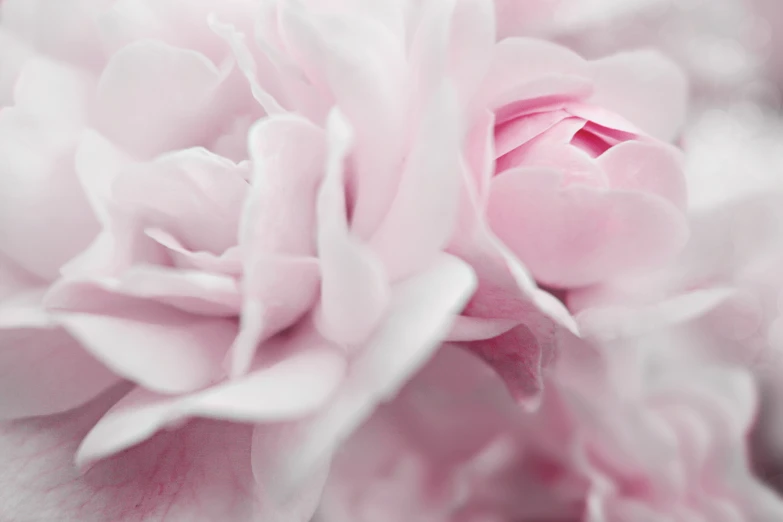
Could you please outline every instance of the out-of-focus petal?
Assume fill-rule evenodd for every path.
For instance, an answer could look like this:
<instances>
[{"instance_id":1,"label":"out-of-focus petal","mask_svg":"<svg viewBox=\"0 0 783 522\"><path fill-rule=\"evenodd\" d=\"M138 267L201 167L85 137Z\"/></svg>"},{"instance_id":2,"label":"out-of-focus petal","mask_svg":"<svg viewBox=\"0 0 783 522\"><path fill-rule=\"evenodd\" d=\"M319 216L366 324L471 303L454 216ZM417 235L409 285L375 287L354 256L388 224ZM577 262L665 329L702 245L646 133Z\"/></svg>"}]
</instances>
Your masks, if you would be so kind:
<instances>
[{"instance_id":1,"label":"out-of-focus petal","mask_svg":"<svg viewBox=\"0 0 783 522\"><path fill-rule=\"evenodd\" d=\"M674 139L685 121L688 92L687 80L676 64L672 62L659 53L650 51L637 51L617 54L590 63L590 69L597 86L591 102L611 110L621 115L648 133L664 141L670 141Z\"/></svg>"},{"instance_id":2,"label":"out-of-focus petal","mask_svg":"<svg viewBox=\"0 0 783 522\"><path fill-rule=\"evenodd\" d=\"M263 486L279 488L283 492L298 489L303 479L317 467L329 461L337 446L367 418L378 404L393 397L408 377L421 367L430 357L448 331L456 315L474 290L475 280L469 267L455 258L444 255L428 270L396 285L393 289L390 312L377 331L351 361L347 373L338 393L323 409L303 421L279 428L273 427L257 427L254 446L254 469Z\"/></svg>"}]
</instances>

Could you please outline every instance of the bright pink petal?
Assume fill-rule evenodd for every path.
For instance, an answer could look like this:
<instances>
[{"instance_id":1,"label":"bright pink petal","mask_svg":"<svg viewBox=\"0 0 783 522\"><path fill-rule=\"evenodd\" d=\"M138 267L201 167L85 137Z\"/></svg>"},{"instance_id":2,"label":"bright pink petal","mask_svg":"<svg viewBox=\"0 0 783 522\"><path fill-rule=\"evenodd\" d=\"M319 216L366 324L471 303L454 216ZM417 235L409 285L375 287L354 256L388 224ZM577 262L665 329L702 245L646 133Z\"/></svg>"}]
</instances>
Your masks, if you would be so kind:
<instances>
[{"instance_id":1,"label":"bright pink petal","mask_svg":"<svg viewBox=\"0 0 783 522\"><path fill-rule=\"evenodd\" d=\"M469 267L455 258L444 255L428 270L396 285L394 289L390 311L380 328L351 361L348 372L337 396L315 416L296 424L278 429L262 427L257 428L254 449L254 469L262 484L285 491L295 490L312 470L328 462L337 446L367 418L379 403L393 396L409 377L419 369L431 356L449 330L455 316L462 308L474 289L475 279Z\"/></svg>"},{"instance_id":2,"label":"bright pink petal","mask_svg":"<svg viewBox=\"0 0 783 522\"><path fill-rule=\"evenodd\" d=\"M488 220L494 231L531 270L538 281L554 286L577 286L595 283L607 277L658 265L671 258L684 244L687 234L684 216L669 202L659 197L636 192L598 190L578 185L560 189L560 177L556 172L523 169L508 171L494 179L488 210Z\"/></svg>"},{"instance_id":3,"label":"bright pink petal","mask_svg":"<svg viewBox=\"0 0 783 522\"><path fill-rule=\"evenodd\" d=\"M66 522L130 522L134 520L186 520L195 522L265 520L306 522L307 517L270 519L266 515L278 508L263 502L263 493L257 488L250 467L250 447L252 428L246 425L212 421L194 421L175 431L162 432L141 445L99 463L82 474L73 463L73 456L82 438L113 402L120 397L123 390L115 390L77 410L56 416L6 423L0 426L0 482L4 485L0 498L0 513L10 520L56 520Z\"/></svg>"},{"instance_id":4,"label":"bright pink petal","mask_svg":"<svg viewBox=\"0 0 783 522\"><path fill-rule=\"evenodd\" d=\"M683 155L677 149L661 144L649 142L629 141L614 146L596 160L609 178L611 188L623 190L634 190L658 195L670 201L678 208L684 211L687 203L687 196L685 178L683 174Z\"/></svg>"},{"instance_id":5,"label":"bright pink petal","mask_svg":"<svg viewBox=\"0 0 783 522\"><path fill-rule=\"evenodd\" d=\"M496 127L495 132L495 146L497 150L497 156L500 157L523 145L550 129L555 125L568 117L568 112L561 110L551 110L518 118Z\"/></svg>"},{"instance_id":6,"label":"bright pink petal","mask_svg":"<svg viewBox=\"0 0 783 522\"><path fill-rule=\"evenodd\" d=\"M86 349L118 374L161 393L179 393L196 390L212 382L221 376L221 361L236 335L236 324L233 320L192 315L152 301L112 293L94 283L66 283L54 288L47 297L46 304L53 312L58 323L82 343Z\"/></svg>"},{"instance_id":7,"label":"bright pink petal","mask_svg":"<svg viewBox=\"0 0 783 522\"><path fill-rule=\"evenodd\" d=\"M676 64L657 52L647 51L636 51L617 54L591 63L590 68L596 83L596 90L590 101L596 105L614 111L653 136L667 142L673 141L684 122L688 93L687 80Z\"/></svg>"}]
</instances>

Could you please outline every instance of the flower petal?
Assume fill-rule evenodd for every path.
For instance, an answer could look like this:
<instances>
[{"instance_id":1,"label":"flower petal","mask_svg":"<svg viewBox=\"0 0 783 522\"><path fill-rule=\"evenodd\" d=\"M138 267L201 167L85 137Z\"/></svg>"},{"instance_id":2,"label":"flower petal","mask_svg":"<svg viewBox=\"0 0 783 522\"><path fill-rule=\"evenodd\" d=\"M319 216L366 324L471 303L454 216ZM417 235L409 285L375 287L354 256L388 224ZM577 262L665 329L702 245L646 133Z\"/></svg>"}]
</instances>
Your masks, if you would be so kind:
<instances>
[{"instance_id":1,"label":"flower petal","mask_svg":"<svg viewBox=\"0 0 783 522\"><path fill-rule=\"evenodd\" d=\"M42 329L22 328L0 329L0 420L52 414L76 407L92 399L111 386L121 380L79 345L77 341L60 328Z\"/></svg>"},{"instance_id":2,"label":"flower petal","mask_svg":"<svg viewBox=\"0 0 783 522\"><path fill-rule=\"evenodd\" d=\"M224 78L224 73L220 71L204 56L192 50L179 49L160 42L150 40L134 42L112 56L101 76L94 113L97 128L122 147L143 159L174 149L196 145L215 130L203 124L215 95Z\"/></svg>"},{"instance_id":3,"label":"flower petal","mask_svg":"<svg viewBox=\"0 0 783 522\"><path fill-rule=\"evenodd\" d=\"M657 52L651 51L635 51L616 54L590 63L590 69L597 86L590 101L596 105L614 111L653 136L667 142L673 141L685 120L688 91L687 80L676 64Z\"/></svg>"},{"instance_id":4,"label":"flower petal","mask_svg":"<svg viewBox=\"0 0 783 522\"><path fill-rule=\"evenodd\" d=\"M357 145L354 154L356 172L357 196L352 225L353 230L362 238L367 238L376 227L390 203L390 197L398 178L398 164L402 157L406 136L404 132L406 109L409 97L408 88L404 81L405 61L404 49L401 43L387 27L370 17L354 12L323 11L317 14L297 6L296 2L284 2L280 16L282 32L292 55L296 57L310 80L324 92L329 93L354 128Z\"/></svg>"},{"instance_id":5,"label":"flower petal","mask_svg":"<svg viewBox=\"0 0 783 522\"><path fill-rule=\"evenodd\" d=\"M318 221L318 252L322 270L321 301L316 318L319 327L326 337L346 347L362 342L376 327L388 305L389 297L389 284L382 264L373 251L350 231L347 223L344 179L345 159L353 144L352 129L338 110L330 114L328 128L329 149L326 164L326 175L319 194L317 207Z\"/></svg>"},{"instance_id":6,"label":"flower petal","mask_svg":"<svg viewBox=\"0 0 783 522\"><path fill-rule=\"evenodd\" d=\"M33 60L27 64L17 84L16 91L17 105L0 110L0 235L3 239L0 249L24 268L45 279L53 279L61 266L85 247L97 232L96 220L89 207L73 166L75 144L81 124L80 117L90 91L89 78L54 63L43 60ZM59 89L51 89L51 85L59 85Z\"/></svg>"},{"instance_id":7,"label":"flower petal","mask_svg":"<svg viewBox=\"0 0 783 522\"><path fill-rule=\"evenodd\" d=\"M606 191L577 185L560 189L560 176L557 172L531 169L508 170L494 179L488 209L488 220L493 230L530 269L538 281L555 287L570 287L592 284L608 277L654 267L666 262L684 246L687 236L685 217L669 202L656 196L631 191Z\"/></svg>"},{"instance_id":8,"label":"flower petal","mask_svg":"<svg viewBox=\"0 0 783 522\"><path fill-rule=\"evenodd\" d=\"M451 256L443 255L429 270L400 283L394 288L390 313L378 330L351 362L345 379L336 397L313 417L289 426L279 427L257 427L254 446L254 470L262 485L277 488L283 492L297 489L312 470L330 460L333 452L341 442L367 418L378 404L393 397L406 380L430 358L475 287L475 277L467 265Z\"/></svg>"},{"instance_id":9,"label":"flower petal","mask_svg":"<svg viewBox=\"0 0 783 522\"><path fill-rule=\"evenodd\" d=\"M57 322L82 343L87 350L120 375L161 393L179 393L197 390L220 377L220 363L236 334L236 323L232 320L192 315L152 301L115 294L94 283L64 282L52 288L45 303L53 313Z\"/></svg>"},{"instance_id":10,"label":"flower petal","mask_svg":"<svg viewBox=\"0 0 783 522\"><path fill-rule=\"evenodd\" d=\"M435 93L431 103L422 116L422 121L390 210L372 237L371 244L384 264L391 280L395 281L413 274L422 266L426 266L445 247L453 232L456 223L462 180L459 161L463 130L455 93L449 84L444 82Z\"/></svg>"},{"instance_id":11,"label":"flower petal","mask_svg":"<svg viewBox=\"0 0 783 522\"><path fill-rule=\"evenodd\" d=\"M345 370L345 359L333 349L309 346L303 351L271 366L254 369L243 377L222 383L193 394L178 396L165 396L140 388L135 389L107 412L84 439L77 454L77 463L83 467L145 441L163 428L180 425L190 417L203 417L244 422L278 422L304 417L326 403L340 382ZM292 345L301 342L301 338L291 339Z\"/></svg>"},{"instance_id":12,"label":"flower petal","mask_svg":"<svg viewBox=\"0 0 783 522\"><path fill-rule=\"evenodd\" d=\"M678 208L685 211L687 202L686 180L683 174L683 155L676 149L658 143L634 141L632 140L615 145L597 159L610 181L610 186L617 189L634 190L655 194L668 200Z\"/></svg>"},{"instance_id":13,"label":"flower petal","mask_svg":"<svg viewBox=\"0 0 783 522\"><path fill-rule=\"evenodd\" d=\"M266 516L280 507L268 504L256 485L250 466L250 450L252 427L243 424L211 421L193 421L177 431L161 432L143 444L96 464L84 473L73 466L73 456L82 438L107 409L126 390L117 388L78 410L59 415L0 424L0 481L5 485L0 500L0 512L11 520L56 520L64 522L130 522L134 520L185 520L195 522L262 520L284 520L294 522L306 522L306 518L271 519Z\"/></svg>"}]
</instances>

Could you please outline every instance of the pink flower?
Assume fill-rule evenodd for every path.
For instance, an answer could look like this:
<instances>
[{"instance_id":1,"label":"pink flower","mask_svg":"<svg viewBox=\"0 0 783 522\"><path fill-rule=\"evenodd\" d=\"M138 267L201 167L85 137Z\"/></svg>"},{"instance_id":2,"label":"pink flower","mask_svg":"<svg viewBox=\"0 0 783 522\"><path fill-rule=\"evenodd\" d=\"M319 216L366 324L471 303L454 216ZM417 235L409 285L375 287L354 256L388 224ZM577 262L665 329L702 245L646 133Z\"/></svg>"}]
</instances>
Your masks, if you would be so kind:
<instances>
[{"instance_id":1,"label":"pink flower","mask_svg":"<svg viewBox=\"0 0 783 522\"><path fill-rule=\"evenodd\" d=\"M684 119L686 91L685 80L674 65L656 53L638 51L589 62L562 47L539 40L514 37L495 43L492 16L479 2L464 4L473 8L471 31L465 31L464 42L453 49L452 73L473 119L465 151L469 182L458 233L449 249L472 264L480 282L451 339L465 343L501 373L518 401L535 408L543 388L542 371L557 352L556 330L563 328L575 331L567 310L536 284L562 291L601 283L626 274L640 273L665 264L681 250L687 237L685 184L679 151L667 142L675 138Z\"/></svg>"},{"instance_id":2,"label":"pink flower","mask_svg":"<svg viewBox=\"0 0 783 522\"><path fill-rule=\"evenodd\" d=\"M2 4L3 37L15 42L5 77L14 91L0 113L2 178L3 290L0 317L3 420L61 413L81 405L124 379L133 389L41 423L18 419L3 432L4 473L55 466L70 485L41 503L31 495L20 506L2 505L14 514L57 512L66 519L123 519L138 509L151 516L167 510L189 520L265 518L309 520L333 450L385 397L390 395L433 354L474 288L474 274L465 263L443 251L455 227L462 178L458 169L462 132L461 111L447 79L436 71L448 48L429 34L448 35L449 17L435 9L407 27L402 7L390 3L386 11L368 11L350 2L321 11L300 2L268 2L256 18L255 3L106 2L80 6L63 14L42 4L13 1ZM143 466L121 489L111 489L125 455ZM212 462L198 447L229 448L234 458ZM26 489L42 494L56 487L32 475ZM102 470L80 476L67 465L75 448L78 465ZM179 497L175 486L194 492L204 505ZM29 451L10 451L20 439L29 440ZM229 422L257 424L252 430L233 426ZM259 29L257 45L250 42L254 23ZM63 441L48 451L47 440ZM155 434L174 427L177 435ZM236 476L236 489L225 482Z\"/></svg>"},{"instance_id":3,"label":"pink flower","mask_svg":"<svg viewBox=\"0 0 783 522\"><path fill-rule=\"evenodd\" d=\"M563 48L533 40L511 39L497 45L482 94L495 116L495 175L487 184L486 212L493 231L517 255L541 284L564 288L591 285L614 276L659 265L682 247L686 236L683 212L686 202L685 185L678 152L664 142L674 138L684 116L685 83L674 66L656 54L638 52L588 63Z\"/></svg>"}]
</instances>

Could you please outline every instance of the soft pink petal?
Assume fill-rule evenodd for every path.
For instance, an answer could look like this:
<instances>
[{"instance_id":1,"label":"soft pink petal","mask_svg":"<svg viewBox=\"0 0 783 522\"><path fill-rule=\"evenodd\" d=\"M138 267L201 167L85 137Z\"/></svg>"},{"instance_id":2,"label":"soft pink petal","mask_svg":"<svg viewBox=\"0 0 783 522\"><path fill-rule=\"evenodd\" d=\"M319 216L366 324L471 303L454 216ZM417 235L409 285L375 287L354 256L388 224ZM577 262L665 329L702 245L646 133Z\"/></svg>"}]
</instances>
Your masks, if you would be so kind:
<instances>
[{"instance_id":1,"label":"soft pink petal","mask_svg":"<svg viewBox=\"0 0 783 522\"><path fill-rule=\"evenodd\" d=\"M546 41L526 38L509 38L495 45L494 55L481 92L482 97L494 110L517 100L562 94L566 95L590 91L590 80L586 62L579 56L566 48Z\"/></svg>"},{"instance_id":2,"label":"soft pink petal","mask_svg":"<svg viewBox=\"0 0 783 522\"><path fill-rule=\"evenodd\" d=\"M637 51L616 54L590 63L590 69L596 84L596 90L590 101L594 104L616 112L648 133L666 142L672 141L683 124L685 119L688 94L687 80L676 64L657 52L649 51Z\"/></svg>"},{"instance_id":3,"label":"soft pink petal","mask_svg":"<svg viewBox=\"0 0 783 522\"><path fill-rule=\"evenodd\" d=\"M166 267L142 266L129 269L112 289L116 292L132 296L152 299L189 313L212 316L234 317L241 311L241 296L237 280L229 276L200 271L174 269Z\"/></svg>"},{"instance_id":4,"label":"soft pink petal","mask_svg":"<svg viewBox=\"0 0 783 522\"><path fill-rule=\"evenodd\" d=\"M561 110L551 110L518 118L497 126L495 130L495 144L497 156L500 157L523 145L550 129L555 125L568 117L568 112Z\"/></svg>"},{"instance_id":5,"label":"soft pink petal","mask_svg":"<svg viewBox=\"0 0 783 522\"><path fill-rule=\"evenodd\" d=\"M498 158L496 170L500 173L515 167L553 168L562 174L561 187L576 185L598 188L606 188L610 186L602 169L589 152L571 144L575 134L583 128L585 121L574 118L570 118L561 121L532 141Z\"/></svg>"},{"instance_id":6,"label":"soft pink petal","mask_svg":"<svg viewBox=\"0 0 783 522\"><path fill-rule=\"evenodd\" d=\"M120 375L162 393L180 393L199 389L220 377L221 369L220 363L236 334L236 322L228 319L197 316L151 301L113 293L94 283L65 282L54 288L47 297L46 304L53 312L58 323L82 343L88 351Z\"/></svg>"},{"instance_id":7,"label":"soft pink petal","mask_svg":"<svg viewBox=\"0 0 783 522\"><path fill-rule=\"evenodd\" d=\"M687 237L686 223L681 213L667 201L656 196L630 191L608 191L579 186L559 188L560 177L556 172L525 169L508 171L494 179L488 210L488 219L494 231L527 266L540 282L554 286L577 286L595 283L607 277L662 264L681 249Z\"/></svg>"},{"instance_id":8,"label":"soft pink petal","mask_svg":"<svg viewBox=\"0 0 783 522\"><path fill-rule=\"evenodd\" d=\"M406 380L428 360L448 331L455 317L474 289L475 279L469 267L455 258L444 255L427 271L395 285L390 312L378 330L351 362L345 379L337 396L323 409L307 420L279 429L257 428L254 449L254 468L261 483L285 491L296 490L305 476L318 466L329 461L336 447L367 418L378 404L393 397ZM281 444L287 449L281 450Z\"/></svg>"},{"instance_id":9,"label":"soft pink petal","mask_svg":"<svg viewBox=\"0 0 783 522\"><path fill-rule=\"evenodd\" d=\"M659 143L632 141L628 141L614 146L598 158L598 162L606 174L612 187L616 189L635 190L658 195L670 201L678 208L684 211L686 207L687 197L685 178L683 174L683 154L676 149Z\"/></svg>"},{"instance_id":10,"label":"soft pink petal","mask_svg":"<svg viewBox=\"0 0 783 522\"><path fill-rule=\"evenodd\" d=\"M193 394L178 396L164 396L139 388L135 389L107 412L85 438L78 451L77 462L84 466L140 443L164 428L178 426L191 417L204 417L242 422L278 422L301 418L313 412L326 403L338 387L345 370L345 358L322 343L320 347L309 346L303 351L268 367L255 368L243 377L222 383Z\"/></svg>"},{"instance_id":11,"label":"soft pink petal","mask_svg":"<svg viewBox=\"0 0 783 522\"><path fill-rule=\"evenodd\" d=\"M120 379L80 346L78 342L60 328L43 329L25 328L3 328L0 332L0 419L5 419L52 414L73 408L95 397Z\"/></svg>"},{"instance_id":12,"label":"soft pink petal","mask_svg":"<svg viewBox=\"0 0 783 522\"><path fill-rule=\"evenodd\" d=\"M254 57L244 40L244 35L238 31L233 25L221 22L211 14L209 20L210 25L215 32L229 43L238 65L249 85L252 95L267 115L282 115L285 111L276 98L261 85L258 76L258 68Z\"/></svg>"},{"instance_id":13,"label":"soft pink petal","mask_svg":"<svg viewBox=\"0 0 783 522\"><path fill-rule=\"evenodd\" d=\"M233 376L246 371L260 341L289 326L314 304L317 297L320 272L317 260L313 257L316 249L316 201L319 185L324 176L325 146L325 133L306 119L293 115L266 118L250 130L250 152L255 164L251 190L245 205L240 228L240 243L244 253L244 278L242 283L245 300L243 307L241 331L231 351L229 364Z\"/></svg>"},{"instance_id":14,"label":"soft pink petal","mask_svg":"<svg viewBox=\"0 0 783 522\"><path fill-rule=\"evenodd\" d=\"M213 130L204 124L215 95L223 80L223 73L203 55L191 50L180 49L151 40L132 43L112 56L101 76L94 113L97 128L128 151L144 159L172 149L197 145Z\"/></svg>"},{"instance_id":15,"label":"soft pink petal","mask_svg":"<svg viewBox=\"0 0 783 522\"><path fill-rule=\"evenodd\" d=\"M454 92L447 83L435 92L432 103L421 117L422 121L391 207L378 229L372 236L371 245L383 262L392 281L408 276L429 263L445 247L453 232L456 220L462 179L460 171L459 154L463 132Z\"/></svg>"},{"instance_id":16,"label":"soft pink petal","mask_svg":"<svg viewBox=\"0 0 783 522\"><path fill-rule=\"evenodd\" d=\"M401 519L446 521L455 520L454 511L474 493L462 490L465 472L475 455L513 424L515 406L495 374L475 357L462 350L447 346L442 348L402 390L399 395L387 404L380 406L369 420L343 444L332 465L319 514L322 520L330 522L373 520L392 522ZM492 509L502 510L502 506L493 505Z\"/></svg>"},{"instance_id":17,"label":"soft pink petal","mask_svg":"<svg viewBox=\"0 0 783 522\"><path fill-rule=\"evenodd\" d=\"M250 265L243 281L244 298L240 317L241 327L228 356L227 363L230 370L230 375L235 377L247 371L259 344L266 339L292 325L317 303L319 295L320 269L318 262L315 258L272 256L260 258L255 266Z\"/></svg>"},{"instance_id":18,"label":"soft pink petal","mask_svg":"<svg viewBox=\"0 0 783 522\"><path fill-rule=\"evenodd\" d=\"M538 407L543 387L542 371L546 363L546 358L550 357L554 347L550 340L545 337L540 337L533 333L530 328L524 325L519 325L508 331L490 339L468 343L468 348L479 356L498 372L499 376L504 380L517 401L531 411Z\"/></svg>"},{"instance_id":19,"label":"soft pink petal","mask_svg":"<svg viewBox=\"0 0 783 522\"><path fill-rule=\"evenodd\" d=\"M81 440L91 427L125 390L119 389L108 393L99 399L77 410L60 415L3 424L0 428L0 483L4 484L0 497L0 513L9 520L56 520L64 522L129 522L137 520L186 520L195 522L267 520L265 513L277 508L259 501L263 493L257 488L250 467L250 426L214 421L193 421L177 431L161 432L143 444L97 464L82 474L73 463L73 456ZM306 518L280 519L305 522Z\"/></svg>"},{"instance_id":20,"label":"soft pink petal","mask_svg":"<svg viewBox=\"0 0 783 522\"><path fill-rule=\"evenodd\" d=\"M263 119L251 129L249 137L250 154L253 160L253 173L252 186L242 218L240 241L245 244L248 256L279 254L299 256L309 256L315 254L315 242L313 238L315 223L315 213L314 209L318 188L324 175L326 140L324 132L309 121L297 115L286 115Z\"/></svg>"},{"instance_id":21,"label":"soft pink petal","mask_svg":"<svg viewBox=\"0 0 783 522\"><path fill-rule=\"evenodd\" d=\"M346 212L344 177L345 159L353 145L353 131L340 113L336 111L329 116L329 149L326 166L326 175L319 192L317 208L318 220L318 255L322 270L321 300L317 315L319 327L326 337L346 347L362 343L378 324L389 303L389 285L384 267L375 253L349 230Z\"/></svg>"},{"instance_id":22,"label":"soft pink petal","mask_svg":"<svg viewBox=\"0 0 783 522\"><path fill-rule=\"evenodd\" d=\"M571 2L560 0L494 0L497 13L498 34L501 39L516 36L529 34L550 23L557 13L560 5L564 3L567 5Z\"/></svg>"},{"instance_id":23,"label":"soft pink petal","mask_svg":"<svg viewBox=\"0 0 783 522\"><path fill-rule=\"evenodd\" d=\"M204 251L194 252L184 247L181 242L167 232L156 228L144 229L144 234L166 249L168 255L176 267L187 270L197 270L234 276L242 274L242 260L241 249L237 246L229 248L219 255Z\"/></svg>"},{"instance_id":24,"label":"soft pink petal","mask_svg":"<svg viewBox=\"0 0 783 522\"><path fill-rule=\"evenodd\" d=\"M365 238L375 229L387 208L399 175L397 169L403 152L405 116L409 93L403 78L405 63L404 49L387 27L370 18L356 13L307 11L293 2L284 2L280 16L282 33L291 53L298 61L312 83L333 98L356 131L357 146L354 152L357 188L357 197L352 227L359 236Z\"/></svg>"},{"instance_id":25,"label":"soft pink petal","mask_svg":"<svg viewBox=\"0 0 783 522\"><path fill-rule=\"evenodd\" d=\"M494 136L495 122L494 114L486 110L483 115L477 121L466 137L467 147L465 154L466 167L471 177L465 181L466 185L472 181L475 185L474 193L478 207L483 208L490 184L491 178L494 174L496 153ZM460 205L460 213L472 212L469 197L465 192L468 188L463 186L463 201ZM457 230L462 228L461 221L466 218L460 214ZM472 222L473 218L468 215L468 219Z\"/></svg>"},{"instance_id":26,"label":"soft pink petal","mask_svg":"<svg viewBox=\"0 0 783 522\"><path fill-rule=\"evenodd\" d=\"M111 199L134 219L144 223L148 227L155 227L170 231L185 246L194 252L203 251L219 254L237 244L237 236L240 218L240 209L249 191L245 176L246 165L239 165L202 148L192 148L161 155L150 163L137 163L123 170L111 184Z\"/></svg>"},{"instance_id":27,"label":"soft pink petal","mask_svg":"<svg viewBox=\"0 0 783 522\"><path fill-rule=\"evenodd\" d=\"M61 271L65 276L86 277L115 276L136 263L165 264L166 257L165 252L161 245L143 236L139 226L127 213L119 209L113 197L113 184L122 173L131 168L134 164L129 157L104 137L93 131L88 130L82 134L76 151L75 164L79 178L93 212L103 228L89 247L63 267Z\"/></svg>"},{"instance_id":28,"label":"soft pink petal","mask_svg":"<svg viewBox=\"0 0 783 522\"><path fill-rule=\"evenodd\" d=\"M0 110L0 234L3 238L0 249L24 268L43 278L53 279L62 265L86 246L97 232L96 222L73 167L74 152L83 108L91 87L89 78L49 61L35 60L27 63L16 87L17 105ZM60 89L51 89L52 84L60 85Z\"/></svg>"},{"instance_id":29,"label":"soft pink petal","mask_svg":"<svg viewBox=\"0 0 783 522\"><path fill-rule=\"evenodd\" d=\"M456 3L451 21L451 43L450 48L452 69L452 73L461 103L467 103L473 97L487 71L496 40L495 27L495 14L492 3L482 0L463 0Z\"/></svg>"}]
</instances>

